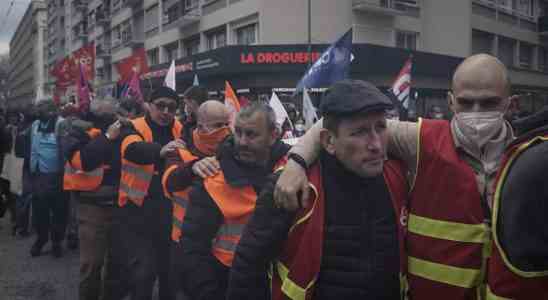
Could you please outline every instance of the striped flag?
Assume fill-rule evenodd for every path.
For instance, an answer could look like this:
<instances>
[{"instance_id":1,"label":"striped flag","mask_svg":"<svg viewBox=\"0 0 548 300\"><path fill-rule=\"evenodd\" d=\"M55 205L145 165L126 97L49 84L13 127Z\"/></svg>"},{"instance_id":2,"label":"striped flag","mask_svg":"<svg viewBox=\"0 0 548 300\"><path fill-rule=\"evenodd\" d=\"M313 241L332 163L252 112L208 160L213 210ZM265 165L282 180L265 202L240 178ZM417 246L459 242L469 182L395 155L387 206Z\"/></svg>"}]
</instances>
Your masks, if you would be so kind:
<instances>
[{"instance_id":1,"label":"striped flag","mask_svg":"<svg viewBox=\"0 0 548 300\"><path fill-rule=\"evenodd\" d=\"M400 102L405 109L407 109L409 104L410 93L411 87L411 79L412 61L412 57L409 57L400 72L392 86L391 90L392 92Z\"/></svg>"}]
</instances>

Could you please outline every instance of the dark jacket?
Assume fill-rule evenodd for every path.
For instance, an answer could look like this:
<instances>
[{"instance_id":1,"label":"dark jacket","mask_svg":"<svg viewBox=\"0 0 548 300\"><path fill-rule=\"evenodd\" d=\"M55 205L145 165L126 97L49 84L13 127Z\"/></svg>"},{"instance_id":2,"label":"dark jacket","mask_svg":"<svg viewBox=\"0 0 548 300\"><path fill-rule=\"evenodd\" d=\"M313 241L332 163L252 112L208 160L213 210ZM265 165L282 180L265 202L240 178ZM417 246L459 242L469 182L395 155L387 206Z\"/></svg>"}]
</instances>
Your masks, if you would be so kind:
<instances>
[{"instance_id":1,"label":"dark jacket","mask_svg":"<svg viewBox=\"0 0 548 300\"><path fill-rule=\"evenodd\" d=\"M325 198L325 207L324 236L320 272L314 287L314 300L333 299L399 299L399 249L397 236L396 217L388 189L382 176L370 179L360 178L344 168L335 158L323 152L320 158L323 176L322 181ZM276 178L272 178L272 182L267 185L258 199L256 209L243 234L231 269L227 299L264 299L268 293L268 286L265 277L269 263L274 260L280 253L294 219L292 214L274 207L273 200L274 185Z\"/></svg>"},{"instance_id":2,"label":"dark jacket","mask_svg":"<svg viewBox=\"0 0 548 300\"><path fill-rule=\"evenodd\" d=\"M548 196L548 186L545 182L546 174L548 167L548 142L544 141L533 144L518 156L513 162L502 187L500 203L498 214L498 223L496 228L500 244L505 251L510 262L522 270L531 271L542 271L548 269L548 227L545 222L548 214L548 205L546 200ZM528 142L538 136L548 135L548 124L538 128L531 127L529 131L525 133L512 143L509 147ZM545 118L544 124L548 123Z\"/></svg>"},{"instance_id":3,"label":"dark jacket","mask_svg":"<svg viewBox=\"0 0 548 300\"><path fill-rule=\"evenodd\" d=\"M185 292L194 300L209 300L224 299L225 295L229 269L218 261L211 253L212 241L223 222L223 215L213 199L209 195L201 182L194 186L190 194L190 205L187 211L183 225L184 234L180 243L174 246L179 254L178 267L182 272ZM258 195L263 188L277 161L287 153L290 147L278 141L272 148L270 160L266 168L251 167L239 163L234 157L234 144L232 139L228 139L220 148L218 157L222 171L228 184L232 186L252 186Z\"/></svg>"}]
</instances>

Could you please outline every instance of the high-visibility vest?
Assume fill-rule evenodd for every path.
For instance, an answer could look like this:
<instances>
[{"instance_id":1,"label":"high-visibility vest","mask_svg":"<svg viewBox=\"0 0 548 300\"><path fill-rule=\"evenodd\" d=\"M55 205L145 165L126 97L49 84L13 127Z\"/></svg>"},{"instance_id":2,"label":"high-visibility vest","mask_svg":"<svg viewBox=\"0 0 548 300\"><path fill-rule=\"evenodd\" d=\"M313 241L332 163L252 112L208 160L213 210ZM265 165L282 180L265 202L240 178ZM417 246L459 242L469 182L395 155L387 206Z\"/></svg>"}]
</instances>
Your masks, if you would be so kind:
<instances>
[{"instance_id":1,"label":"high-visibility vest","mask_svg":"<svg viewBox=\"0 0 548 300\"><path fill-rule=\"evenodd\" d=\"M172 201L173 212L171 237L174 242L179 242L182 234L182 225L187 208L189 204L189 194L191 189L191 185L184 190L171 193L167 190L167 181L169 177L179 166L177 165L173 165L168 168L164 173L162 178L162 182L164 193L169 200ZM189 151L185 149L178 149L178 152L181 159L185 164L195 160L200 158L194 155Z\"/></svg>"},{"instance_id":2,"label":"high-visibility vest","mask_svg":"<svg viewBox=\"0 0 548 300\"><path fill-rule=\"evenodd\" d=\"M308 174L309 182L312 189L310 205L297 212L296 221L290 229L281 253L276 261L272 263L270 272L272 300L281 300L285 299L298 300L312 300L316 280L320 272L323 245L325 213L325 197L322 185L322 176L319 162L311 168ZM403 296L406 292L406 284L404 276L406 265L406 258L404 247L405 224L400 222L401 217L404 217L407 192L407 183L401 164L395 161L386 161L383 173L391 198L395 210L400 248L401 290Z\"/></svg>"},{"instance_id":3,"label":"high-visibility vest","mask_svg":"<svg viewBox=\"0 0 548 300\"><path fill-rule=\"evenodd\" d=\"M500 242L497 230L497 226L499 222L501 202L509 200L504 200L501 195L503 187L509 171L516 159L526 150L532 145L542 142L548 142L548 135L538 135L524 142L514 145L507 151L498 175L494 197L492 222L493 226L493 240L491 256L489 262L487 282L488 282L486 300L531 299L548 299L548 270L538 271L525 271L512 264Z\"/></svg>"},{"instance_id":4,"label":"high-visibility vest","mask_svg":"<svg viewBox=\"0 0 548 300\"><path fill-rule=\"evenodd\" d=\"M153 135L151 130L146 121L145 116L131 121L135 129L139 134L128 135L122 142L121 147L121 175L119 191L118 205L122 207L130 200L138 206L142 206L145 197L147 196L150 183L154 174L154 164L145 165L133 163L125 158L125 151L130 144L137 142L142 142L153 143ZM182 124L178 121L174 120L172 131L173 139L179 139L181 135Z\"/></svg>"},{"instance_id":5,"label":"high-visibility vest","mask_svg":"<svg viewBox=\"0 0 548 300\"><path fill-rule=\"evenodd\" d=\"M414 185L411 189L407 234L408 268L409 291L411 299L478 299L483 291L485 280L486 259L490 242L490 230L485 221L486 215L482 207L474 170L458 155L454 142L449 121L421 120L419 122L420 133L418 145L418 166Z\"/></svg>"},{"instance_id":6,"label":"high-visibility vest","mask_svg":"<svg viewBox=\"0 0 548 300\"><path fill-rule=\"evenodd\" d=\"M213 241L212 248L212 254L223 264L228 267L232 266L235 251L245 227L249 219L255 208L257 196L253 186L233 187L226 183L223 172L220 172L215 175L204 179L203 183L206 190L210 196L215 202L223 215L223 223L220 227ZM275 170L282 166L287 162L285 157L278 161L274 169Z\"/></svg>"},{"instance_id":7,"label":"high-visibility vest","mask_svg":"<svg viewBox=\"0 0 548 300\"><path fill-rule=\"evenodd\" d=\"M63 189L69 191L95 191L101 184L106 166L100 166L100 167L88 172L83 171L80 151L76 151L71 160L67 161L65 164L63 180ZM101 130L94 128L89 129L87 133L91 140L101 134Z\"/></svg>"}]
</instances>

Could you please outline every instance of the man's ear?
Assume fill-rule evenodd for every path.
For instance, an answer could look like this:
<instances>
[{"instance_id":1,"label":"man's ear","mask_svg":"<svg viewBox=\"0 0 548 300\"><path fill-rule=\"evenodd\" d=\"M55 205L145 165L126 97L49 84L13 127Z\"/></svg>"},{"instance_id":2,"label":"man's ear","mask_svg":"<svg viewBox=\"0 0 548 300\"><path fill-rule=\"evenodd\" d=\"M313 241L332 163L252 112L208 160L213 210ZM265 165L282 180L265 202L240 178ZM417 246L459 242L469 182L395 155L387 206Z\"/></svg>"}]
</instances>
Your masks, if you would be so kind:
<instances>
[{"instance_id":1,"label":"man's ear","mask_svg":"<svg viewBox=\"0 0 548 300\"><path fill-rule=\"evenodd\" d=\"M447 94L447 100L448 106L453 113L456 114L456 105L454 96L452 92L450 91L448 91Z\"/></svg>"},{"instance_id":2,"label":"man's ear","mask_svg":"<svg viewBox=\"0 0 548 300\"><path fill-rule=\"evenodd\" d=\"M332 155L335 155L335 138L336 140L335 134L328 130L329 129L322 128L320 131L320 140L321 144L325 151Z\"/></svg>"}]
</instances>

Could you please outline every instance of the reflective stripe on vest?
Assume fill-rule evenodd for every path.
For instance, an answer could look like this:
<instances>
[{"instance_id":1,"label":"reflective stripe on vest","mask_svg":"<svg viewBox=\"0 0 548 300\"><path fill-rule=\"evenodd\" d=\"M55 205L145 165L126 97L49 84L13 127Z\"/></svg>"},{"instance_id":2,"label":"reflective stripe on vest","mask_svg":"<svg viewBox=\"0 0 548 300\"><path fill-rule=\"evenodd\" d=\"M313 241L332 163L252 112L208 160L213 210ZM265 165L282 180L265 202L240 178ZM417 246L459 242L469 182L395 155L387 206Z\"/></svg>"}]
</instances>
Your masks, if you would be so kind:
<instances>
[{"instance_id":1,"label":"reflective stripe on vest","mask_svg":"<svg viewBox=\"0 0 548 300\"><path fill-rule=\"evenodd\" d=\"M154 174L148 172L141 167L135 165L125 164L121 166L121 171L124 172L130 173L139 179L143 181L147 182L151 180Z\"/></svg>"},{"instance_id":2,"label":"reflective stripe on vest","mask_svg":"<svg viewBox=\"0 0 548 300\"><path fill-rule=\"evenodd\" d=\"M290 299L295 300L306 300L307 290L314 286L316 279L310 282L307 287L303 288L289 278L289 269L284 265L278 261L276 265L276 269L282 283L281 289L286 296Z\"/></svg>"},{"instance_id":3,"label":"reflective stripe on vest","mask_svg":"<svg viewBox=\"0 0 548 300\"><path fill-rule=\"evenodd\" d=\"M144 198L146 195L146 193L138 190L133 189L128 186L124 183L120 182L120 186L119 188L120 192L125 193L128 197L133 198Z\"/></svg>"},{"instance_id":4,"label":"reflective stripe on vest","mask_svg":"<svg viewBox=\"0 0 548 300\"><path fill-rule=\"evenodd\" d=\"M488 231L485 224L466 224L432 219L418 216L413 214L409 214L408 223L408 230L413 233L434 238L449 240L460 242L479 243L484 243L488 238Z\"/></svg>"},{"instance_id":5,"label":"reflective stripe on vest","mask_svg":"<svg viewBox=\"0 0 548 300\"><path fill-rule=\"evenodd\" d=\"M217 234L217 238L213 241L213 248L217 248L225 250L231 252L235 251L240 237L245 227L245 224L223 224L219 229ZM228 237L236 238L238 240L231 240L225 239Z\"/></svg>"},{"instance_id":6,"label":"reflective stripe on vest","mask_svg":"<svg viewBox=\"0 0 548 300\"><path fill-rule=\"evenodd\" d=\"M64 166L63 185L63 189L69 191L94 191L100 186L103 178L105 166L101 166L93 170L87 172L83 170L80 151L76 151L70 160L66 162ZM93 128L86 132L90 139L93 139L101 134L101 130Z\"/></svg>"},{"instance_id":7,"label":"reflective stripe on vest","mask_svg":"<svg viewBox=\"0 0 548 300\"><path fill-rule=\"evenodd\" d=\"M408 253L407 266L410 297L418 299L436 299L444 297L448 300L457 299L474 299L484 283L490 237L490 228L485 222L485 215L481 205L481 196L478 190L476 176L471 166L461 159L455 147L449 121L421 120L419 124L418 161L415 183L411 191L408 222L408 230L406 239ZM457 185L446 184L455 180L460 180L461 184Z\"/></svg>"},{"instance_id":8,"label":"reflective stripe on vest","mask_svg":"<svg viewBox=\"0 0 548 300\"><path fill-rule=\"evenodd\" d=\"M131 121L135 130L140 134L138 135L129 135L122 141L121 150L122 161L121 164L121 178L120 183L119 198L118 202L119 206L124 206L127 202L128 199L133 202L138 206L142 206L143 201L147 194L152 179L154 175L154 165L152 164L142 165L133 163L125 159L125 152L128 146L133 143L143 141L149 143L153 143L153 135L151 130L146 121L145 116ZM175 120L171 129L172 133L173 139L179 139L180 137L182 126L180 122Z\"/></svg>"}]
</instances>

